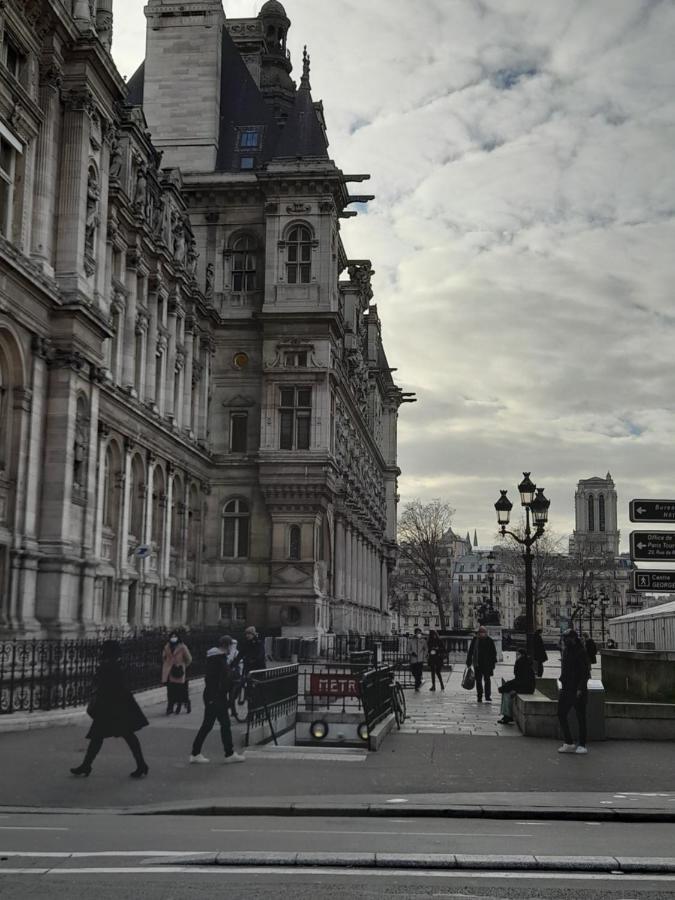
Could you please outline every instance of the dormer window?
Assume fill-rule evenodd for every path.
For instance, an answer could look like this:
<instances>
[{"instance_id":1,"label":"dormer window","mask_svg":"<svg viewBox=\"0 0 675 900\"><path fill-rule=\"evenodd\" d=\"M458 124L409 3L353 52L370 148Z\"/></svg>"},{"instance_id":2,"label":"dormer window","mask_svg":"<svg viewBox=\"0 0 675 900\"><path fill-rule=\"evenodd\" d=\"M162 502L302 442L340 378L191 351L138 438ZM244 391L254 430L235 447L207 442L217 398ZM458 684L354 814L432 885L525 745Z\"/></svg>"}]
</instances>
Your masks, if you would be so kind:
<instances>
[{"instance_id":1,"label":"dormer window","mask_svg":"<svg viewBox=\"0 0 675 900\"><path fill-rule=\"evenodd\" d=\"M260 145L260 130L257 128L246 128L240 132L239 139L239 145L240 149L249 149L247 150L259 149Z\"/></svg>"},{"instance_id":2,"label":"dormer window","mask_svg":"<svg viewBox=\"0 0 675 900\"><path fill-rule=\"evenodd\" d=\"M284 354L284 363L285 367L307 367L308 354L307 351L291 351Z\"/></svg>"}]
</instances>

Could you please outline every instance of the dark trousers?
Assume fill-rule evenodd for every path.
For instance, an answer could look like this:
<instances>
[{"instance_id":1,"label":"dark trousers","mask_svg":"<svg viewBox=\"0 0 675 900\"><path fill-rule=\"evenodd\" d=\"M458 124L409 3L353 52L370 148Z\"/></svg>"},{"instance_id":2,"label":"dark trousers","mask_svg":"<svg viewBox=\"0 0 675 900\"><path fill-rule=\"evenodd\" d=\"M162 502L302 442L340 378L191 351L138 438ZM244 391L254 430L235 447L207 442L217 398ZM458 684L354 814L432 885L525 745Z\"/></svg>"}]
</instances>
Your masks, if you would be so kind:
<instances>
[{"instance_id":1,"label":"dark trousers","mask_svg":"<svg viewBox=\"0 0 675 900\"><path fill-rule=\"evenodd\" d=\"M418 690L421 685L422 681L423 673L423 662L415 662L410 665L411 672L414 678L415 689Z\"/></svg>"},{"instance_id":2,"label":"dark trousers","mask_svg":"<svg viewBox=\"0 0 675 900\"><path fill-rule=\"evenodd\" d=\"M486 699L491 700L491 675L483 672L479 668L475 668L476 689L478 698L482 700L483 692L483 687L484 689Z\"/></svg>"},{"instance_id":3,"label":"dark trousers","mask_svg":"<svg viewBox=\"0 0 675 900\"><path fill-rule=\"evenodd\" d=\"M558 703L558 716L565 744L572 744L573 740L568 721L568 714L574 708L577 717L579 732L579 745L586 746L586 721L587 691L583 691L578 695L575 690L564 690L559 694Z\"/></svg>"},{"instance_id":4,"label":"dark trousers","mask_svg":"<svg viewBox=\"0 0 675 900\"><path fill-rule=\"evenodd\" d=\"M437 678L442 689L444 688L444 683L442 678L442 674L443 663L442 658L437 660L432 660L430 657L429 665L432 682L432 687L435 688L436 677Z\"/></svg>"},{"instance_id":5,"label":"dark trousers","mask_svg":"<svg viewBox=\"0 0 675 900\"><path fill-rule=\"evenodd\" d=\"M135 733L131 733L122 736L129 747L136 763L139 768L145 767L145 763L140 742ZM102 747L104 738L100 737L94 737L90 739L83 764L91 766Z\"/></svg>"},{"instance_id":6,"label":"dark trousers","mask_svg":"<svg viewBox=\"0 0 675 900\"><path fill-rule=\"evenodd\" d=\"M543 677L544 667L544 662L538 659L535 663L535 671L536 677L540 678Z\"/></svg>"},{"instance_id":7,"label":"dark trousers","mask_svg":"<svg viewBox=\"0 0 675 900\"><path fill-rule=\"evenodd\" d=\"M204 718L201 726L194 740L192 748L192 755L196 756L200 754L205 740L217 721L219 722L223 748L226 756L230 756L234 753L230 721L226 701L217 701L205 703Z\"/></svg>"}]
</instances>

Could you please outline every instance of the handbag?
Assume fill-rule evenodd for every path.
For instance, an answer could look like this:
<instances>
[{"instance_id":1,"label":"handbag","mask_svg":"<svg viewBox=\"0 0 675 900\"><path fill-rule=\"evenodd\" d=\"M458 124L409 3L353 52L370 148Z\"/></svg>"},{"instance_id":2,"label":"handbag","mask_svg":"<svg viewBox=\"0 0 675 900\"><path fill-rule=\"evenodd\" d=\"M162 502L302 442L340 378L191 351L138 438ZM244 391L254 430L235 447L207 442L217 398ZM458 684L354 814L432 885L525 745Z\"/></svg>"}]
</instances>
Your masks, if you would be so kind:
<instances>
[{"instance_id":1,"label":"handbag","mask_svg":"<svg viewBox=\"0 0 675 900\"><path fill-rule=\"evenodd\" d=\"M184 668L182 665L178 665L174 664L170 671L170 677L178 679L183 677L184 673Z\"/></svg>"},{"instance_id":2,"label":"handbag","mask_svg":"<svg viewBox=\"0 0 675 900\"><path fill-rule=\"evenodd\" d=\"M467 690L472 690L475 685L475 676L473 668L471 666L467 666L464 672L461 683L463 688Z\"/></svg>"}]
</instances>

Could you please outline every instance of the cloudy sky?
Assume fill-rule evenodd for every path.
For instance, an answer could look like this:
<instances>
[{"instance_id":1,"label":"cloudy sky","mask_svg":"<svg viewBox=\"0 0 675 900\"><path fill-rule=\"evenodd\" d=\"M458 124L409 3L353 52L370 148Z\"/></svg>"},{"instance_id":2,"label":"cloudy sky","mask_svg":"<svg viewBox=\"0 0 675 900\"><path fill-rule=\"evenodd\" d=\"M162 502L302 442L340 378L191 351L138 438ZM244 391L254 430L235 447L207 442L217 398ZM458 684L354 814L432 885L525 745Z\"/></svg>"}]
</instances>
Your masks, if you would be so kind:
<instances>
[{"instance_id":1,"label":"cloudy sky","mask_svg":"<svg viewBox=\"0 0 675 900\"><path fill-rule=\"evenodd\" d=\"M402 409L400 425L401 499L442 497L456 509L456 530L478 529L480 543L490 543L495 532L494 503L502 487L514 490L525 468L550 497L552 529L563 534L573 530L573 492L578 479L611 471L618 489L623 548L630 530L627 509L631 497L675 497L675 162L675 2L669 0L327 0L287 0L295 72L304 42L311 52L313 95L325 103L333 158L345 171L373 173L367 189L378 196L366 213L344 225L343 237L350 256L374 260L376 293L389 359L404 390L416 392L420 402ZM122 74L130 75L144 56L145 21L139 0L115 0L115 57ZM261 4L252 0L224 0L228 17L256 15Z\"/></svg>"}]
</instances>

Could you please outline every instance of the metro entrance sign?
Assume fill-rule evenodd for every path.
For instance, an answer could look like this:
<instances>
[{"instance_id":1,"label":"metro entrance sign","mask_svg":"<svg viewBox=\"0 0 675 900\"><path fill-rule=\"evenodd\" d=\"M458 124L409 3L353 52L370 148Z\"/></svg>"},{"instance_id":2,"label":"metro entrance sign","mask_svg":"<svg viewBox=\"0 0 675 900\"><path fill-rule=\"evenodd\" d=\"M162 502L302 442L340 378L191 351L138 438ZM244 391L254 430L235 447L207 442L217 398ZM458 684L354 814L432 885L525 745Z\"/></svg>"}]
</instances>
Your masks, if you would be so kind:
<instances>
[{"instance_id":1,"label":"metro entrance sign","mask_svg":"<svg viewBox=\"0 0 675 900\"><path fill-rule=\"evenodd\" d=\"M636 561L667 562L675 562L675 531L668 532L664 531L635 531L630 533L630 552L632 560Z\"/></svg>"},{"instance_id":2,"label":"metro entrance sign","mask_svg":"<svg viewBox=\"0 0 675 900\"><path fill-rule=\"evenodd\" d=\"M641 570L632 572L633 582L633 591L670 592L675 592L675 571L663 571Z\"/></svg>"},{"instance_id":3,"label":"metro entrance sign","mask_svg":"<svg viewBox=\"0 0 675 900\"><path fill-rule=\"evenodd\" d=\"M675 500L659 500L637 499L629 502L629 513L630 521L636 523L650 523L675 522Z\"/></svg>"}]
</instances>

